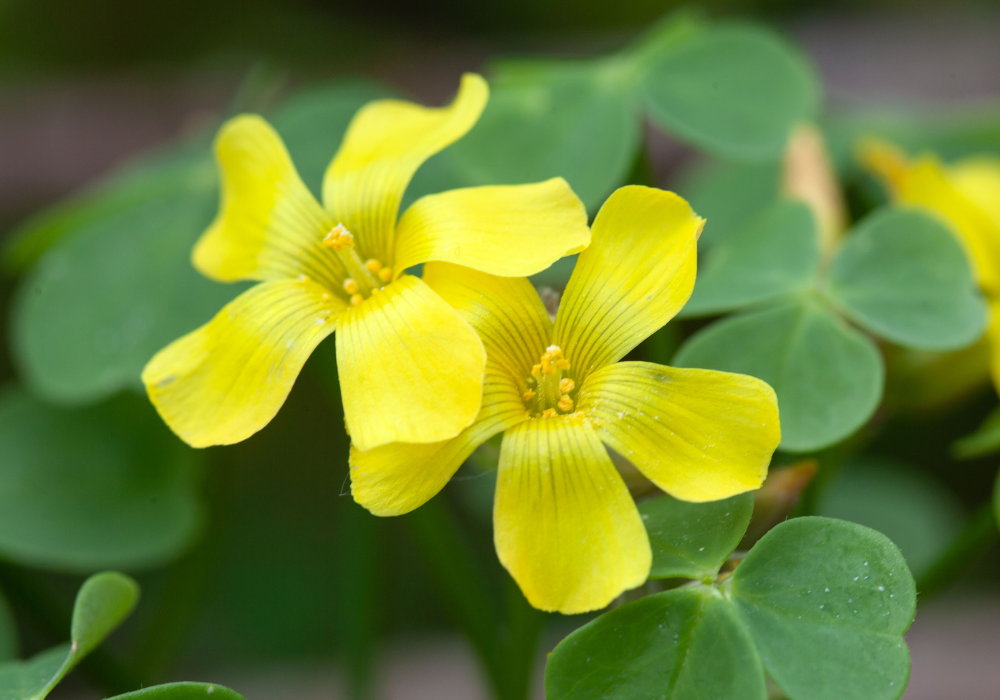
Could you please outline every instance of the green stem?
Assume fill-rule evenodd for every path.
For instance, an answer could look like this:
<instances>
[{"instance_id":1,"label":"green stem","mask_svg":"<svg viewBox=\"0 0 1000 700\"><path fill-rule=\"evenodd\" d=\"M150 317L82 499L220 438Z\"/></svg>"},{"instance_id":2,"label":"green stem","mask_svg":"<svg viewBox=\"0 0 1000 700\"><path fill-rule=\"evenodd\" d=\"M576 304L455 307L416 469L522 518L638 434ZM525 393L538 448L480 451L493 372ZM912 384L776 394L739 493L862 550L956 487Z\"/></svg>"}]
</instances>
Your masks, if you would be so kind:
<instances>
[{"instance_id":1,"label":"green stem","mask_svg":"<svg viewBox=\"0 0 1000 700\"><path fill-rule=\"evenodd\" d=\"M71 605L66 601L37 573L9 563L0 561L0 584L13 605L27 613L54 645L66 641L69 637L72 615ZM134 690L150 684L147 679L122 663L102 646L93 650L79 665L79 670L106 694L117 695Z\"/></svg>"},{"instance_id":2,"label":"green stem","mask_svg":"<svg viewBox=\"0 0 1000 700\"><path fill-rule=\"evenodd\" d=\"M991 504L987 503L979 507L966 521L962 528L949 546L917 581L917 589L922 601L944 591L960 577L981 553L997 541L998 535Z\"/></svg>"},{"instance_id":3,"label":"green stem","mask_svg":"<svg viewBox=\"0 0 1000 700\"><path fill-rule=\"evenodd\" d=\"M471 544L464 538L456 517L448 507L441 494L404 518L443 596L444 601L461 630L469 640L478 655L498 700L519 700L522 696L508 695L507 670L499 649L500 623L487 579L475 559Z\"/></svg>"}]
</instances>

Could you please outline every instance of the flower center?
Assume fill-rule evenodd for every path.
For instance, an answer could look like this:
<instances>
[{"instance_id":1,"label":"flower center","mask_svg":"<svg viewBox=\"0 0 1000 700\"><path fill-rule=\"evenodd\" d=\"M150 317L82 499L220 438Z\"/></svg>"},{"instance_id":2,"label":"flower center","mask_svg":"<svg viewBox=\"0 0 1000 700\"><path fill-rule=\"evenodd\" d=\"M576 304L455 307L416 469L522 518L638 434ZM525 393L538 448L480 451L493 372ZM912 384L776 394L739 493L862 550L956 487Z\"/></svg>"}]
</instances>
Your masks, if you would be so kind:
<instances>
[{"instance_id":1,"label":"flower center","mask_svg":"<svg viewBox=\"0 0 1000 700\"><path fill-rule=\"evenodd\" d=\"M343 289L349 297L351 305L358 305L368 297L378 293L393 277L393 270L376 259L361 260L355 249L353 235L339 222L323 239L323 245L331 249L344 265L349 276L343 281Z\"/></svg>"},{"instance_id":2,"label":"flower center","mask_svg":"<svg viewBox=\"0 0 1000 700\"><path fill-rule=\"evenodd\" d=\"M533 416L549 417L573 412L574 402L572 395L575 389L575 381L563 374L570 369L569 363L563 356L562 350L558 346L549 345L541 357L540 362L532 367L530 375L527 379L527 388L522 397L526 407Z\"/></svg>"}]
</instances>

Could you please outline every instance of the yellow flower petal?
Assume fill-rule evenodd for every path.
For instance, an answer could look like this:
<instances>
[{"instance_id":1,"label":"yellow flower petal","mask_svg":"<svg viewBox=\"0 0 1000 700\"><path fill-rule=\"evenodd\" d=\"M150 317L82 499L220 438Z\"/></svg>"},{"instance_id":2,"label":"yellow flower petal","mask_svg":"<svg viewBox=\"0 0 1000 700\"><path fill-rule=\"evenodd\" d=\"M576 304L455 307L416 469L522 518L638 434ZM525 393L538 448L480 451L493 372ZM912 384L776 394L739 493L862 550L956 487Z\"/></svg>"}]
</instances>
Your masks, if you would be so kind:
<instances>
[{"instance_id":1,"label":"yellow flower petal","mask_svg":"<svg viewBox=\"0 0 1000 700\"><path fill-rule=\"evenodd\" d=\"M337 359L346 420L354 445L365 451L392 442L429 443L453 438L474 421L480 407L486 359L485 349L472 327L451 307L418 278L405 275L362 304L350 308L339 319L336 337Z\"/></svg>"},{"instance_id":2,"label":"yellow flower petal","mask_svg":"<svg viewBox=\"0 0 1000 700\"><path fill-rule=\"evenodd\" d=\"M399 270L431 260L452 262L501 276L524 276L539 273L561 257L584 249L591 242L585 207L563 178L554 178L541 183L513 186L495 186L460 189L420 198L403 214L396 232L394 267Z\"/></svg>"},{"instance_id":3,"label":"yellow flower petal","mask_svg":"<svg viewBox=\"0 0 1000 700\"><path fill-rule=\"evenodd\" d=\"M494 511L494 537L499 559L517 582L529 602L538 609L572 614L603 608L624 591L640 585L647 579L651 563L651 550L641 518L623 482L595 433L579 420L564 418L536 418L516 425L505 433L500 456Z\"/></svg>"},{"instance_id":4,"label":"yellow flower petal","mask_svg":"<svg viewBox=\"0 0 1000 700\"><path fill-rule=\"evenodd\" d=\"M436 495L478 446L496 434L528 418L518 390L507 371L491 362L487 362L482 408L475 422L456 437L447 441L424 444L393 443L362 452L352 445L350 459L351 490L356 501L378 517L400 515L416 509Z\"/></svg>"},{"instance_id":5,"label":"yellow flower petal","mask_svg":"<svg viewBox=\"0 0 1000 700\"><path fill-rule=\"evenodd\" d=\"M219 132L215 147L222 178L222 201L219 215L199 240L193 250L193 264L204 275L219 281L291 279L303 274L334 289L344 277L343 265L320 242L333 225L328 216L301 181L279 136L261 117L245 114L227 122Z\"/></svg>"},{"instance_id":6,"label":"yellow flower petal","mask_svg":"<svg viewBox=\"0 0 1000 700\"><path fill-rule=\"evenodd\" d=\"M628 459L658 487L677 498L697 502L715 500L758 488L765 478L772 453L781 440L776 395L767 383L749 376L708 370L675 368L643 362L624 362L602 368L589 376L581 389L578 410L589 417L599 438Z\"/></svg>"},{"instance_id":7,"label":"yellow flower petal","mask_svg":"<svg viewBox=\"0 0 1000 700\"><path fill-rule=\"evenodd\" d=\"M488 85L479 75L465 74L458 93L451 105L441 108L429 108L400 100L380 100L371 103L357 113L347 131L340 149L326 172L323 187L324 204L333 216L354 234L364 255L392 265L392 243L400 202L411 177L425 160L465 135L477 121L488 99Z\"/></svg>"},{"instance_id":8,"label":"yellow flower petal","mask_svg":"<svg viewBox=\"0 0 1000 700\"><path fill-rule=\"evenodd\" d=\"M303 365L316 346L335 329L336 316L346 306L316 283L278 280L257 284L231 302L207 324L174 342L156 354L143 371L142 378L151 400L164 420L181 438L194 447L236 443L245 439L265 426L282 406Z\"/></svg>"},{"instance_id":9,"label":"yellow flower petal","mask_svg":"<svg viewBox=\"0 0 1000 700\"><path fill-rule=\"evenodd\" d=\"M515 379L522 392L531 367L535 364L550 343L552 325L547 312L537 292L527 279L498 277L450 263L432 262L424 266L423 280L472 325L482 339L489 358L507 369Z\"/></svg>"},{"instance_id":10,"label":"yellow flower petal","mask_svg":"<svg viewBox=\"0 0 1000 700\"><path fill-rule=\"evenodd\" d=\"M594 222L591 245L581 254L567 287L555 321L554 343L563 349L577 378L582 379L591 371L618 360L676 314L687 301L693 288L696 270L696 242L705 221L693 213L686 201L672 193L639 186L630 186L616 190L603 206Z\"/></svg>"}]
</instances>

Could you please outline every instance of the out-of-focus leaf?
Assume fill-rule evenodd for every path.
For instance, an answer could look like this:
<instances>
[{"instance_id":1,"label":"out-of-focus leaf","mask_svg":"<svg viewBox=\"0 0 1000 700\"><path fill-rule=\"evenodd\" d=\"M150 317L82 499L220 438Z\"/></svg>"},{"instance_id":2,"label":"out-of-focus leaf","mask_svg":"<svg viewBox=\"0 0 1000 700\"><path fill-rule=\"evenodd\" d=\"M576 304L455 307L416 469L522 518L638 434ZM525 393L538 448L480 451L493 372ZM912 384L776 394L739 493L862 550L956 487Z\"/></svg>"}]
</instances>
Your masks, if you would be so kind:
<instances>
[{"instance_id":1,"label":"out-of-focus leaf","mask_svg":"<svg viewBox=\"0 0 1000 700\"><path fill-rule=\"evenodd\" d=\"M153 354L168 343L206 322L244 286L217 284L199 275L190 264L190 247L212 219L216 209L215 176L210 163L190 168L176 179L173 189L164 189L159 196L109 214L73 232L48 251L20 287L14 310L12 343L15 358L32 390L55 403L78 404L97 401L125 388L141 388L140 371Z\"/></svg>"},{"instance_id":2,"label":"out-of-focus leaf","mask_svg":"<svg viewBox=\"0 0 1000 700\"><path fill-rule=\"evenodd\" d=\"M964 519L961 504L943 485L905 465L875 458L867 458L850 463L824 488L816 508L817 514L842 519L870 527L888 536L901 550L911 571L918 579L948 547L961 528Z\"/></svg>"},{"instance_id":3,"label":"out-of-focus leaf","mask_svg":"<svg viewBox=\"0 0 1000 700\"><path fill-rule=\"evenodd\" d=\"M884 404L892 414L918 414L954 406L980 391L990 382L990 360L991 350L988 338L984 337L977 342L963 349L946 353L916 350L896 345L883 346L887 371Z\"/></svg>"},{"instance_id":4,"label":"out-of-focus leaf","mask_svg":"<svg viewBox=\"0 0 1000 700\"><path fill-rule=\"evenodd\" d=\"M131 613L139 597L139 586L130 578L115 572L106 572L89 577L78 593L74 608L70 643L47 650L24 662L11 662L0 666L0 700L43 700L63 678Z\"/></svg>"},{"instance_id":5,"label":"out-of-focus leaf","mask_svg":"<svg viewBox=\"0 0 1000 700\"><path fill-rule=\"evenodd\" d=\"M0 700L42 700L68 671L63 669L70 654L70 644L65 644L40 653L25 662L15 661L0 665Z\"/></svg>"},{"instance_id":6,"label":"out-of-focus leaf","mask_svg":"<svg viewBox=\"0 0 1000 700\"><path fill-rule=\"evenodd\" d=\"M65 236L128 209L132 209L173 191L191 178L192 170L202 172L208 167L210 158L207 148L193 143L142 160L125 168L90 191L32 216L11 232L4 244L3 256L5 268L16 273L22 273L36 263L45 251Z\"/></svg>"},{"instance_id":7,"label":"out-of-focus leaf","mask_svg":"<svg viewBox=\"0 0 1000 700\"><path fill-rule=\"evenodd\" d=\"M894 700L902 695L909 677L910 659L903 636L914 618L916 599L915 584L901 553L886 536L857 524L825 518L796 518L776 526L750 551L731 577L729 596L749 628L768 674L792 700Z\"/></svg>"},{"instance_id":8,"label":"out-of-focus leaf","mask_svg":"<svg viewBox=\"0 0 1000 700\"><path fill-rule=\"evenodd\" d=\"M242 695L226 687L215 684L188 682L179 682L155 686L116 696L108 700L246 700Z\"/></svg>"},{"instance_id":9,"label":"out-of-focus leaf","mask_svg":"<svg viewBox=\"0 0 1000 700\"><path fill-rule=\"evenodd\" d=\"M294 96L279 107L269 118L272 124L281 136L300 175L315 196L320 197L323 176L340 145L344 132L356 112L368 102L394 96L390 89L375 82L357 79L340 81L311 87Z\"/></svg>"},{"instance_id":10,"label":"out-of-focus leaf","mask_svg":"<svg viewBox=\"0 0 1000 700\"><path fill-rule=\"evenodd\" d=\"M666 495L644 501L638 507L648 534L653 553L653 560L650 578L682 577L696 579L714 578L722 565L739 543L748 526L753 509L753 494L745 493L723 500L704 503L688 503Z\"/></svg>"},{"instance_id":11,"label":"out-of-focus leaf","mask_svg":"<svg viewBox=\"0 0 1000 700\"><path fill-rule=\"evenodd\" d=\"M696 213L706 219L705 227L699 240L699 247L708 247L721 242L737 232L775 203L779 195L781 169L778 161L768 161L761 163L729 163L714 161L700 164L691 170L678 186L678 190L688 201Z\"/></svg>"},{"instance_id":12,"label":"out-of-focus leaf","mask_svg":"<svg viewBox=\"0 0 1000 700\"><path fill-rule=\"evenodd\" d=\"M19 645L17 631L13 614L8 603L0 590L0 663L17 657Z\"/></svg>"},{"instance_id":13,"label":"out-of-focus leaf","mask_svg":"<svg viewBox=\"0 0 1000 700\"><path fill-rule=\"evenodd\" d=\"M776 157L783 149L791 128L797 123L810 118L817 109L820 91L817 78L805 58L785 41L767 29L747 24L722 24L713 26L672 48L650 65L642 77L643 94L652 118L667 131L681 139L722 156L749 159Z\"/></svg>"},{"instance_id":14,"label":"out-of-focus leaf","mask_svg":"<svg viewBox=\"0 0 1000 700\"><path fill-rule=\"evenodd\" d=\"M997 526L1000 527L1000 473L998 473L993 492L993 513Z\"/></svg>"},{"instance_id":15,"label":"out-of-focus leaf","mask_svg":"<svg viewBox=\"0 0 1000 700\"><path fill-rule=\"evenodd\" d=\"M731 607L714 587L697 586L653 595L612 610L569 635L553 651L546 668L545 693L550 700L601 700L605 698L624 700L647 700L651 698L670 698L674 700L700 700L706 698L724 698L728 700L764 700L766 693L761 661L745 628Z\"/></svg>"},{"instance_id":16,"label":"out-of-focus leaf","mask_svg":"<svg viewBox=\"0 0 1000 700\"><path fill-rule=\"evenodd\" d=\"M145 399L125 394L101 406L82 409L66 409L46 406L22 391L10 390L0 398L0 553L6 558L27 565L63 571L82 572L111 567L135 569L164 563L182 552L198 534L202 517L197 495L196 455L167 430Z\"/></svg>"},{"instance_id":17,"label":"out-of-focus leaf","mask_svg":"<svg viewBox=\"0 0 1000 700\"><path fill-rule=\"evenodd\" d=\"M806 289L812 284L818 271L820 256L815 222L809 208L800 202L785 199L771 206L737 232L710 248L699 268L694 292L680 315L689 317L719 313L770 300L785 294Z\"/></svg>"},{"instance_id":18,"label":"out-of-focus leaf","mask_svg":"<svg viewBox=\"0 0 1000 700\"><path fill-rule=\"evenodd\" d=\"M952 452L958 459L969 459L983 456L1000 451L1000 407L992 411L983 421L981 425L972 433L955 442L952 447Z\"/></svg>"},{"instance_id":19,"label":"out-of-focus leaf","mask_svg":"<svg viewBox=\"0 0 1000 700\"><path fill-rule=\"evenodd\" d=\"M591 212L596 210L613 189L625 180L639 144L639 112L630 82L630 67L612 59L574 63L540 62L529 66L513 64L499 66L491 81L491 97L479 121L465 137L431 160L418 173L411 188L414 195L467 186L537 182L556 176L564 177Z\"/></svg>"},{"instance_id":20,"label":"out-of-focus leaf","mask_svg":"<svg viewBox=\"0 0 1000 700\"><path fill-rule=\"evenodd\" d=\"M705 368L752 375L768 382L777 393L782 432L781 449L800 452L816 450L839 441L860 427L874 411L881 397L884 373L881 355L871 341L853 329L816 300L804 298L767 309L745 313L724 319L696 333L680 349L674 359L676 366Z\"/></svg>"},{"instance_id":21,"label":"out-of-focus leaf","mask_svg":"<svg viewBox=\"0 0 1000 700\"><path fill-rule=\"evenodd\" d=\"M886 108L884 104L870 105L851 110L839 110L826 115L822 121L824 133L833 158L842 173L856 170L855 149L860 138L880 137L898 145L908 152L932 151L947 160L983 153L1000 153L1000 105L994 102L972 107L964 106L959 108L895 107Z\"/></svg>"},{"instance_id":22,"label":"out-of-focus leaf","mask_svg":"<svg viewBox=\"0 0 1000 700\"><path fill-rule=\"evenodd\" d=\"M951 350L967 346L983 335L988 317L985 301L977 289L966 254L957 240L941 223L927 215L912 209L886 208L865 218L848 237L832 262L824 288L829 297L860 325L887 340L916 349Z\"/></svg>"}]
</instances>

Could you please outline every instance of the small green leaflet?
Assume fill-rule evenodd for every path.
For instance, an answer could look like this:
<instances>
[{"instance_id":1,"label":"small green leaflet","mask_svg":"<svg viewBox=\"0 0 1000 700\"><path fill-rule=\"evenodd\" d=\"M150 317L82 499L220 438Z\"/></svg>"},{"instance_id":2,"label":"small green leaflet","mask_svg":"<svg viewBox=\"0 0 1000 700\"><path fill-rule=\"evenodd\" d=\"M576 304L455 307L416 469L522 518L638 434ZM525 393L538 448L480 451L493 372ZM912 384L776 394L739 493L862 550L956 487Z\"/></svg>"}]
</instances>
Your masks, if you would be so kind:
<instances>
[{"instance_id":1,"label":"small green leaflet","mask_svg":"<svg viewBox=\"0 0 1000 700\"><path fill-rule=\"evenodd\" d=\"M43 700L65 676L130 614L138 600L139 588L133 580L117 572L107 572L92 576L81 586L74 608L70 643L42 652L26 662L11 662L0 666L0 700Z\"/></svg>"},{"instance_id":2,"label":"small green leaflet","mask_svg":"<svg viewBox=\"0 0 1000 700\"><path fill-rule=\"evenodd\" d=\"M674 700L700 700L704 698L718 698L728 700L764 700L766 692L761 662L748 632L717 588L700 586L696 588L678 589L649 596L606 613L573 633L560 643L550 657L546 668L545 695L551 700L647 700L651 698L670 698Z\"/></svg>"},{"instance_id":3,"label":"small green leaflet","mask_svg":"<svg viewBox=\"0 0 1000 700\"><path fill-rule=\"evenodd\" d=\"M769 675L792 700L894 700L902 695L909 677L910 657L903 636L913 621L916 603L916 586L901 553L885 535L859 525L826 518L795 518L776 526L757 543L733 574L729 596L750 631Z\"/></svg>"},{"instance_id":4,"label":"small green leaflet","mask_svg":"<svg viewBox=\"0 0 1000 700\"><path fill-rule=\"evenodd\" d=\"M670 133L689 143L726 157L745 159L775 158L784 148L789 131L798 122L809 119L817 110L820 92L815 74L803 56L786 42L771 32L750 24L731 23L714 25L668 51L649 66L642 78L643 97L654 121Z\"/></svg>"},{"instance_id":5,"label":"small green leaflet","mask_svg":"<svg viewBox=\"0 0 1000 700\"><path fill-rule=\"evenodd\" d=\"M700 265L693 294L679 316L685 317L716 314L772 300L783 295L807 289L813 285L820 264L820 254L816 229L812 214L806 204L791 200L778 200L735 233L709 248Z\"/></svg>"},{"instance_id":6,"label":"small green leaflet","mask_svg":"<svg viewBox=\"0 0 1000 700\"><path fill-rule=\"evenodd\" d=\"M595 700L612 697L623 700L724 698L728 700L765 700L765 670L791 700L894 700L903 694L909 675L909 658L903 635L913 620L916 598L915 584L898 549L885 536L860 525L816 517L791 519L777 526L760 540L728 579L713 585L698 584L648 596L607 612L565 638L552 653L546 669L546 697L552 700Z\"/></svg>"},{"instance_id":7,"label":"small green leaflet","mask_svg":"<svg viewBox=\"0 0 1000 700\"><path fill-rule=\"evenodd\" d=\"M696 333L680 349L674 359L676 366L712 369L753 375L769 383L777 393L782 431L781 449L793 452L813 451L839 441L858 429L876 409L882 393L884 370L881 356L873 342L849 326L816 299L806 296L761 310L746 312L722 320Z\"/></svg>"},{"instance_id":8,"label":"small green leaflet","mask_svg":"<svg viewBox=\"0 0 1000 700\"><path fill-rule=\"evenodd\" d=\"M849 233L832 262L824 287L826 293L852 320L880 337L914 349L941 351L958 349L970 345L984 333L988 317L987 305L978 290L966 255L956 237L941 223L928 215L913 209L886 207L868 216Z\"/></svg>"},{"instance_id":9,"label":"small green leaflet","mask_svg":"<svg viewBox=\"0 0 1000 700\"><path fill-rule=\"evenodd\" d=\"M653 556L650 578L684 577L694 579L714 579L720 568L739 543L750 521L753 509L753 497L751 493L744 493L727 499L704 503L690 503L665 495L647 500L639 504L639 509L650 540Z\"/></svg>"}]
</instances>

